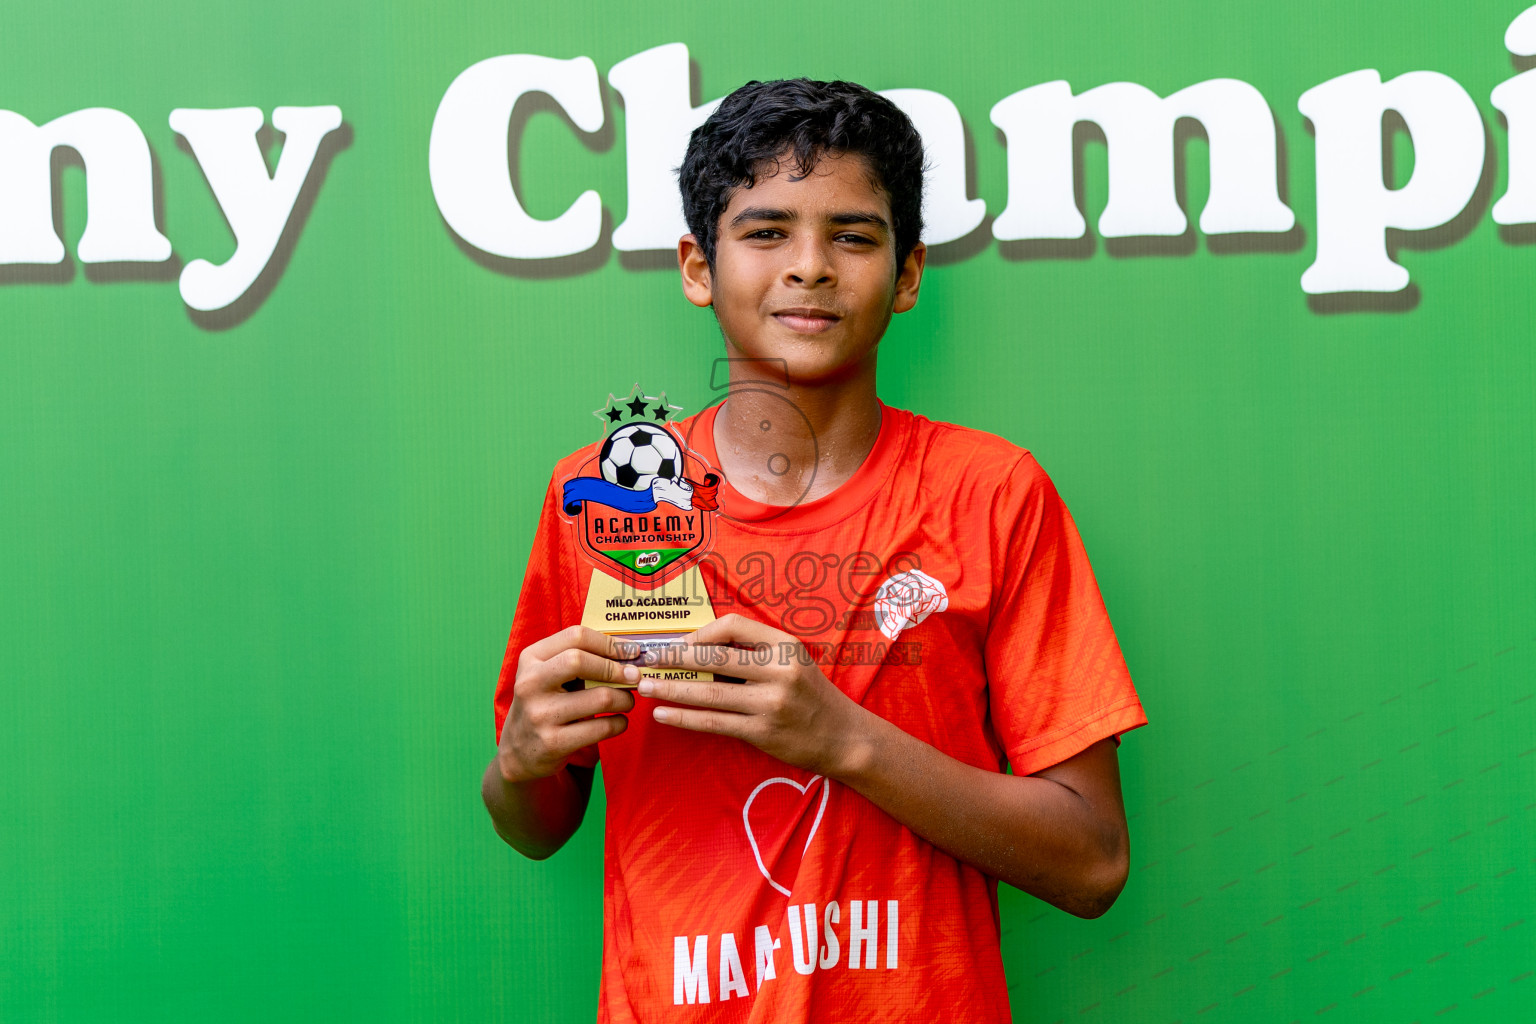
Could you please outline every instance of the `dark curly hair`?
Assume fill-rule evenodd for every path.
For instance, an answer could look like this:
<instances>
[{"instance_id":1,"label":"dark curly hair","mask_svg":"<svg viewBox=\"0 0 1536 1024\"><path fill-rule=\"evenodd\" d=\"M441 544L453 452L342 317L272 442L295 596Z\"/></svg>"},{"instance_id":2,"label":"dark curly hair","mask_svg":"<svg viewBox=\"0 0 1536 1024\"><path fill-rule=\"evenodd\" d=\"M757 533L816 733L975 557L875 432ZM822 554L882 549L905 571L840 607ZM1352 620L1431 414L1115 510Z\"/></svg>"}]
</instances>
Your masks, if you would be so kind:
<instances>
[{"instance_id":1,"label":"dark curly hair","mask_svg":"<svg viewBox=\"0 0 1536 1024\"><path fill-rule=\"evenodd\" d=\"M825 82L801 78L764 82L752 81L732 92L693 134L679 175L685 218L712 269L714 265L720 217L738 188L751 187L760 176L771 176L787 165L796 181L811 172L823 155L859 155L868 162L875 183L891 200L897 271L920 238L924 156L921 139L909 118L893 102L858 84L843 81Z\"/></svg>"}]
</instances>

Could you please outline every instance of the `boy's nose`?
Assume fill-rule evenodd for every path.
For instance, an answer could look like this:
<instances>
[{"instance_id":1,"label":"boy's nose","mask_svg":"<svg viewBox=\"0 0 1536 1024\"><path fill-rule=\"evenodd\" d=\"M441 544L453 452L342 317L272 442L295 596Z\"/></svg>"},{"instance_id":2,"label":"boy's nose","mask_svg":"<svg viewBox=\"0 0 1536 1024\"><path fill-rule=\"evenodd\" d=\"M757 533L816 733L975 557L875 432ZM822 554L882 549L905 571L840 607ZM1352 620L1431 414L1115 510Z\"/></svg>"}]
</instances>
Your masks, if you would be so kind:
<instances>
[{"instance_id":1,"label":"boy's nose","mask_svg":"<svg viewBox=\"0 0 1536 1024\"><path fill-rule=\"evenodd\" d=\"M835 270L825 246L814 240L807 240L793 249L791 259L785 270L786 280L793 284L801 286L830 284L835 282Z\"/></svg>"}]
</instances>

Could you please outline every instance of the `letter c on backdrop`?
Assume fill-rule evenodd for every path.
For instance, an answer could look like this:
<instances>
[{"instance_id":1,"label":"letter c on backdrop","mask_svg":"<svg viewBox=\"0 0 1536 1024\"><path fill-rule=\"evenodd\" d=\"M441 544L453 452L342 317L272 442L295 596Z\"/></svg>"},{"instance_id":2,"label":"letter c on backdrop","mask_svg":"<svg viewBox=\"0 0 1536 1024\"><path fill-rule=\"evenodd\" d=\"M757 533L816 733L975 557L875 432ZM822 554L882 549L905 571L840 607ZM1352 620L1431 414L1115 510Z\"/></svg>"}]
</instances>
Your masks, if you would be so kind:
<instances>
[{"instance_id":1,"label":"letter c on backdrop","mask_svg":"<svg viewBox=\"0 0 1536 1024\"><path fill-rule=\"evenodd\" d=\"M596 66L587 56L562 60L524 53L487 58L466 69L451 83L438 106L429 141L429 172L434 198L445 221L464 241L494 256L521 259L542 259L573 255L594 247L601 233L601 198L595 190L584 191L561 216L548 221L533 218L524 210L512 187L508 164L508 132L512 112L519 98L532 91L548 94L583 132L591 133L603 128L604 116Z\"/></svg>"}]
</instances>

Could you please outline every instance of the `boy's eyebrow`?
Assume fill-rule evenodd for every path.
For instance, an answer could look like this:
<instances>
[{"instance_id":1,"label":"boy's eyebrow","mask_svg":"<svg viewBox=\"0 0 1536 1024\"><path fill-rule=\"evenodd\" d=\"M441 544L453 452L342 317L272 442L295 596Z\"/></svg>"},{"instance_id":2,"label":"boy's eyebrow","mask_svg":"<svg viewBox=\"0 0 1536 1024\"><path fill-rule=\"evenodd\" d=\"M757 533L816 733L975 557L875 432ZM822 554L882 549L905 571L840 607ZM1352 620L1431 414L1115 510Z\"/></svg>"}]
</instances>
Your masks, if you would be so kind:
<instances>
[{"instance_id":1,"label":"boy's eyebrow","mask_svg":"<svg viewBox=\"0 0 1536 1024\"><path fill-rule=\"evenodd\" d=\"M796 214L791 211L783 209L763 207L748 207L739 212L730 223L734 227L746 222L757 220L776 222L792 222L798 219Z\"/></svg>"},{"instance_id":2,"label":"boy's eyebrow","mask_svg":"<svg viewBox=\"0 0 1536 1024\"><path fill-rule=\"evenodd\" d=\"M830 215L829 220L835 224L872 224L885 229L889 229L889 224L886 218L875 212L869 211L851 211Z\"/></svg>"},{"instance_id":3,"label":"boy's eyebrow","mask_svg":"<svg viewBox=\"0 0 1536 1024\"><path fill-rule=\"evenodd\" d=\"M790 223L798 220L798 214L791 210L765 207L748 207L739 212L731 221L731 228L752 221L764 221L782 223ZM855 210L832 214L827 218L831 223L840 225L863 224L872 224L888 230L890 226L888 220L876 212Z\"/></svg>"}]
</instances>

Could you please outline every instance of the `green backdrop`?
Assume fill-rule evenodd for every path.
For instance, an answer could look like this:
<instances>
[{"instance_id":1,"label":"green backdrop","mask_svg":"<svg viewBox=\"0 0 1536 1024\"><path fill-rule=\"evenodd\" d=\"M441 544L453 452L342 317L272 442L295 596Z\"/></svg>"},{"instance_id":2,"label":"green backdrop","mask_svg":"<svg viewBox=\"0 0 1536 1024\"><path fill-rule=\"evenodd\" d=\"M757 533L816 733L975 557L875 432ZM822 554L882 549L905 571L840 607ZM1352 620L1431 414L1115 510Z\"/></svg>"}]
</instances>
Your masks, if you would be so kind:
<instances>
[{"instance_id":1,"label":"green backdrop","mask_svg":"<svg viewBox=\"0 0 1536 1024\"><path fill-rule=\"evenodd\" d=\"M986 113L1004 95L1041 81L1138 82L1162 94L1219 75L1253 82L1275 111L1301 234L1281 251L1133 253L1095 241L1085 258L1016 258L984 233L937 255L917 310L893 323L881 363L886 401L1002 434L1034 451L1074 510L1151 722L1121 748L1135 859L1126 893L1105 918L1085 923L1005 888L1003 945L1019 1021L1297 1021L1325 1012L1368 1020L1514 1020L1536 995L1536 864L1530 844L1536 764L1536 379L1531 340L1536 249L1491 222L1481 193L1464 238L1401 249L1417 300L1340 313L1309 302L1296 283L1314 248L1312 139L1294 101L1309 86L1358 68L1443 71L1468 88L1490 128L1493 198L1503 194L1508 138L1487 94L1515 71L1501 40L1520 3L1071 3L859 3L810 10L694 4L107 4L10 4L0 42L0 106L39 121L95 104L128 112L146 133L160 169L162 223L180 258L225 259L234 243L198 167L165 123L171 108L339 104L350 129L265 300L223 319L189 315L170 276L105 274L71 259L58 274L0 273L0 1021L589 1020L595 1011L601 929L601 799L568 849L542 865L522 860L495 837L478 801L478 776L492 752L491 696L544 483L556 457L597 435L588 411L637 380L694 410L708 402L713 321L685 303L665 263L598 250L550 270L472 260L447 233L427 183L427 138L438 100L458 71L499 52L592 57L600 71L651 45L687 42L707 99L748 79L802 74L940 91L956 102L974 138L975 190L995 216L1006 200L1005 151ZM613 224L624 218L624 109L608 94L612 130L590 146L549 113L528 119L520 187L534 216L555 216L582 186L598 188ZM71 252L84 226L84 172L64 166L62 222ZM1092 221L1105 202L1105 148L1088 143L1085 202ZM1187 209L1204 205L1205 141L1187 142ZM1398 179L1412 166L1411 143L1398 132Z\"/></svg>"}]
</instances>

